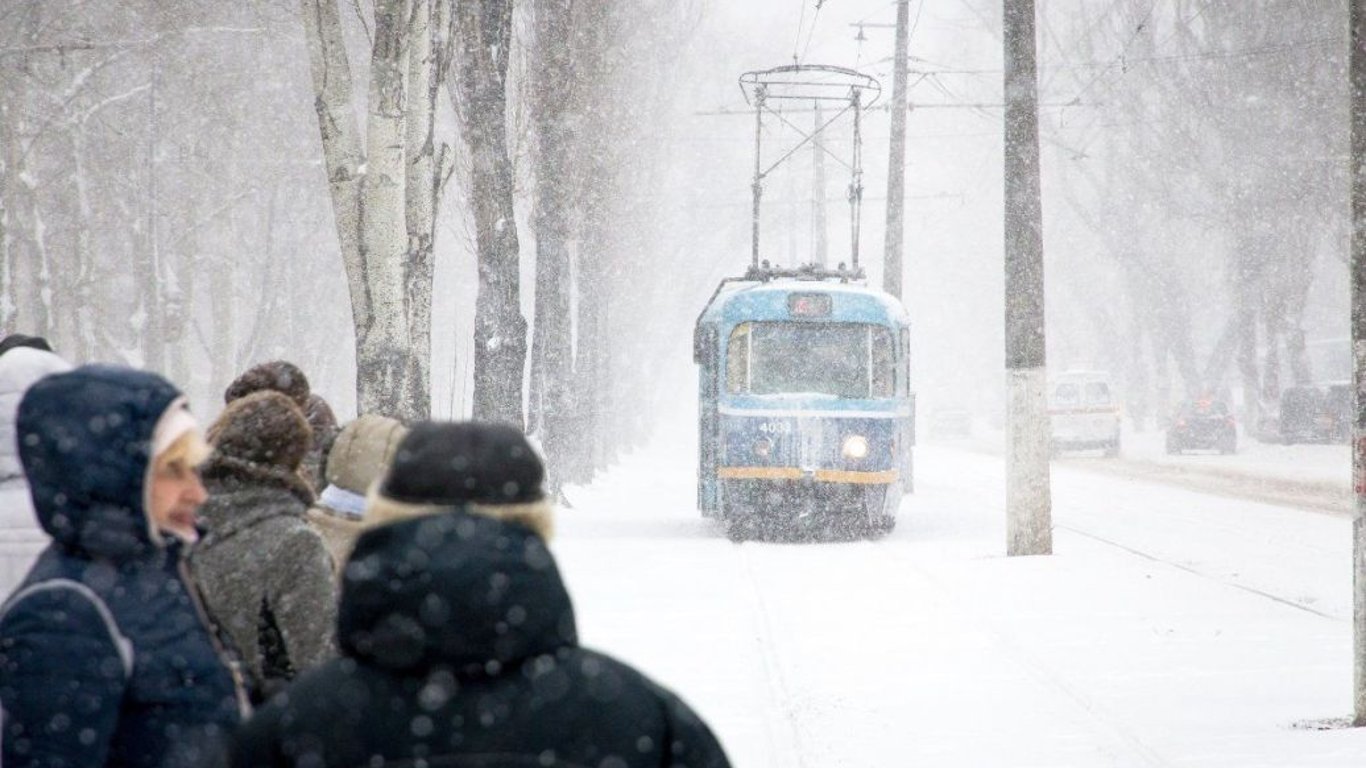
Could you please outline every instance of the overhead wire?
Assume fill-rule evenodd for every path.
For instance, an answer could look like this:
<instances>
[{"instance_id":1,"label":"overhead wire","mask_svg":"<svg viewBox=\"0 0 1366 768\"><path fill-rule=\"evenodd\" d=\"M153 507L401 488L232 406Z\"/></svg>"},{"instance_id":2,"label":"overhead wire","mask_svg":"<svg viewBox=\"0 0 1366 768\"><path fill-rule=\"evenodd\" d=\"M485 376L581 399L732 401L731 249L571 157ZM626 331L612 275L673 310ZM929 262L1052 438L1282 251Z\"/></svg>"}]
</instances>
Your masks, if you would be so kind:
<instances>
[{"instance_id":1,"label":"overhead wire","mask_svg":"<svg viewBox=\"0 0 1366 768\"><path fill-rule=\"evenodd\" d=\"M820 17L820 13L824 0L817 0L815 12L812 23L808 32L806 44L802 52L802 60L806 58L808 52Z\"/></svg>"},{"instance_id":2,"label":"overhead wire","mask_svg":"<svg viewBox=\"0 0 1366 768\"><path fill-rule=\"evenodd\" d=\"M805 0L801 0L800 5L801 10L799 22L793 47L793 62L798 64L798 51L801 41L801 35L805 25L805 16L806 4Z\"/></svg>"},{"instance_id":3,"label":"overhead wire","mask_svg":"<svg viewBox=\"0 0 1366 768\"><path fill-rule=\"evenodd\" d=\"M1125 55L1134 42L1149 24L1156 9L1163 0L1153 0L1146 15L1135 27L1133 32L1121 48L1119 53L1110 62L1098 72L1073 97L1073 101L1079 101L1093 85L1115 65L1124 60Z\"/></svg>"}]
</instances>

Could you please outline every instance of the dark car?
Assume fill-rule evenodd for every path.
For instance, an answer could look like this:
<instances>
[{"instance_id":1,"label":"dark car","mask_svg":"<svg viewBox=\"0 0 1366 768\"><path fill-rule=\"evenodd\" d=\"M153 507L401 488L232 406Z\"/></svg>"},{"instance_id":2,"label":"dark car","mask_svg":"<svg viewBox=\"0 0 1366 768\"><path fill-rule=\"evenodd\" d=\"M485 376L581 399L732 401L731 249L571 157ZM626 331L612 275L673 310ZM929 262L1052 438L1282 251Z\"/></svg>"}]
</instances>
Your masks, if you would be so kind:
<instances>
[{"instance_id":1,"label":"dark car","mask_svg":"<svg viewBox=\"0 0 1366 768\"><path fill-rule=\"evenodd\" d=\"M1201 399L1183 405L1167 431L1166 450L1171 455L1194 449L1216 450L1224 454L1236 453L1237 441L1236 423L1226 404L1219 400Z\"/></svg>"},{"instance_id":2,"label":"dark car","mask_svg":"<svg viewBox=\"0 0 1366 768\"><path fill-rule=\"evenodd\" d=\"M1288 387L1282 392L1278 425L1278 436L1281 442L1288 444L1318 442L1349 442L1352 422L1352 393L1350 383L1336 382L1317 386L1313 385Z\"/></svg>"}]
</instances>

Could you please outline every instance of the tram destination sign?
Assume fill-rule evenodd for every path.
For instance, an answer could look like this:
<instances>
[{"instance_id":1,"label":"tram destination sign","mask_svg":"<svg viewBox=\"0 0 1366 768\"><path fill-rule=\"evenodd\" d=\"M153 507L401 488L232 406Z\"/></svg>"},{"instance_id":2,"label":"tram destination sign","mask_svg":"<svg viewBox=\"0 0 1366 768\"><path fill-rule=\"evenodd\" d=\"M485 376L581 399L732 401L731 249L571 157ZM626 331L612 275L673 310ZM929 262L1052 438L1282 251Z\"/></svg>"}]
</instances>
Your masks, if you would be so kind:
<instances>
[{"instance_id":1,"label":"tram destination sign","mask_svg":"<svg viewBox=\"0 0 1366 768\"><path fill-rule=\"evenodd\" d=\"M793 293L788 298L788 307L790 315L796 317L829 317L832 312L832 298L829 294L817 293Z\"/></svg>"}]
</instances>

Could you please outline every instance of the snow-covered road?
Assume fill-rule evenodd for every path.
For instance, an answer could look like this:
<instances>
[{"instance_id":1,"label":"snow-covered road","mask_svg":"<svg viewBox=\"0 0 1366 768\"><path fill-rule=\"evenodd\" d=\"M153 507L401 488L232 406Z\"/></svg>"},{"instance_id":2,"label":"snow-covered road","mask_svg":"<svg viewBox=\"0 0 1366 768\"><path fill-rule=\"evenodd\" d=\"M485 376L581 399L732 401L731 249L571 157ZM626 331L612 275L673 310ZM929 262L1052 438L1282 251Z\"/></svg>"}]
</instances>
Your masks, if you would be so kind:
<instances>
[{"instance_id":1,"label":"snow-covered road","mask_svg":"<svg viewBox=\"0 0 1366 768\"><path fill-rule=\"evenodd\" d=\"M678 691L708 719L739 766L1342 766L1366 764L1366 730L1319 730L1304 726L1351 713L1350 522L1345 518L1210 495L1059 466L1054 467L1055 557L1004 558L1003 463L994 456L945 448L923 448L918 455L918 492L904 504L899 530L879 542L733 544L694 511L692 442L684 427L624 460L590 487L570 489L575 508L562 511L556 548L577 608L583 642L629 660Z\"/></svg>"}]
</instances>

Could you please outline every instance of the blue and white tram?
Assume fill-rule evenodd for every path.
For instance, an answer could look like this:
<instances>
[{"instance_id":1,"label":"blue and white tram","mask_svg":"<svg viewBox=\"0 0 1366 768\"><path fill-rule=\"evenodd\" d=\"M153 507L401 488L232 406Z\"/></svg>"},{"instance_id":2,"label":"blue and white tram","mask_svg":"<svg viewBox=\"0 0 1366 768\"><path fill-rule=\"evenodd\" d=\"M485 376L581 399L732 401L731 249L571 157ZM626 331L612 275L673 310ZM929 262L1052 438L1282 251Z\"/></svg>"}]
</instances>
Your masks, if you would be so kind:
<instances>
[{"instance_id":1,"label":"blue and white tram","mask_svg":"<svg viewBox=\"0 0 1366 768\"><path fill-rule=\"evenodd\" d=\"M815 516L854 524L876 536L892 530L903 493L911 491L914 441L914 397L909 384L909 319L903 306L887 293L847 281L822 279L842 272L723 282L699 318L695 329L694 357L699 366L699 507L704 515L724 520L733 539Z\"/></svg>"}]
</instances>

